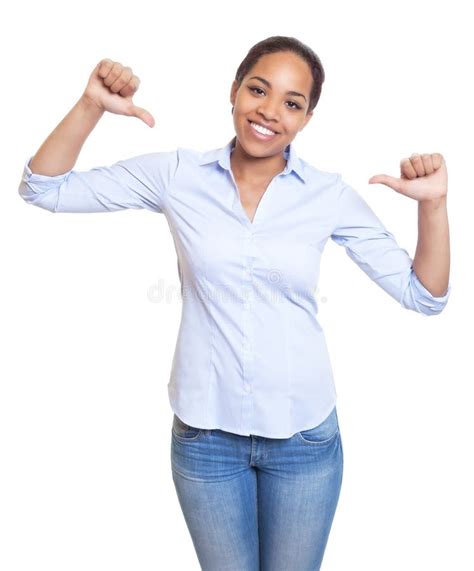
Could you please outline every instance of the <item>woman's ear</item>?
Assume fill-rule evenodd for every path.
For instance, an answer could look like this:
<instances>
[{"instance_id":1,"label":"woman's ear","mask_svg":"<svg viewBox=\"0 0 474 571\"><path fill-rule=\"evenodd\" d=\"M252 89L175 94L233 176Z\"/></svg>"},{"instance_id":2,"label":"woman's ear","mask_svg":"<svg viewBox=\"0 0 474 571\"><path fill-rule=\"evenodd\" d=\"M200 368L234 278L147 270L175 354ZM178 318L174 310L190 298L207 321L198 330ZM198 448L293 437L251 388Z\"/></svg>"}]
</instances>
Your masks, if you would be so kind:
<instances>
[{"instance_id":1,"label":"woman's ear","mask_svg":"<svg viewBox=\"0 0 474 571\"><path fill-rule=\"evenodd\" d=\"M299 130L300 131L301 131L305 128L307 124L310 120L313 115L313 111L312 111L306 115L304 122L302 126Z\"/></svg>"},{"instance_id":2,"label":"woman's ear","mask_svg":"<svg viewBox=\"0 0 474 571\"><path fill-rule=\"evenodd\" d=\"M230 100L231 103L234 107L235 103L235 100L238 89L238 85L237 80L234 80L231 87Z\"/></svg>"}]
</instances>

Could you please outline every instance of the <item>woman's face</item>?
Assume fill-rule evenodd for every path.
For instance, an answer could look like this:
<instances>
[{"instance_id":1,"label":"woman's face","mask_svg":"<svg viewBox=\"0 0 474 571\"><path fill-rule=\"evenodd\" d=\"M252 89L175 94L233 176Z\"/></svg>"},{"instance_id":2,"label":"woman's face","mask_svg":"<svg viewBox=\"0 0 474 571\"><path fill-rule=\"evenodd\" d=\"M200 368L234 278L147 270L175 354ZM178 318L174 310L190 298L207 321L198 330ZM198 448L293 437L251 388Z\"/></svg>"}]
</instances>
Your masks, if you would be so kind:
<instances>
[{"instance_id":1,"label":"woman's face","mask_svg":"<svg viewBox=\"0 0 474 571\"><path fill-rule=\"evenodd\" d=\"M231 102L234 108L233 119L237 138L242 146L249 155L263 157L274 155L283 151L308 122L314 113L307 113L312 82L311 70L305 60L290 51L263 55L243 79L239 88L234 80L231 91ZM253 129L250 122L255 122L276 133L269 136L261 135Z\"/></svg>"}]
</instances>

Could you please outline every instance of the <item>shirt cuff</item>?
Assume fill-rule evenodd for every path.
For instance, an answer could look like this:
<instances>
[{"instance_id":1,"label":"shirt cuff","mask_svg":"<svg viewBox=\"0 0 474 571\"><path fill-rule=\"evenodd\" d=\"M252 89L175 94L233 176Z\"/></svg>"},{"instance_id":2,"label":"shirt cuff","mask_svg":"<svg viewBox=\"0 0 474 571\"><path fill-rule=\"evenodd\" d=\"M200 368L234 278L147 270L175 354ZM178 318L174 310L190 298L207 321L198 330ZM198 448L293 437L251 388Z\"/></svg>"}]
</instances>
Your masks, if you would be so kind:
<instances>
[{"instance_id":1,"label":"shirt cuff","mask_svg":"<svg viewBox=\"0 0 474 571\"><path fill-rule=\"evenodd\" d=\"M22 180L26 182L36 183L35 184L39 183L41 189L45 190L48 188L57 187L59 183L63 182L68 176L72 171L72 169L62 174L51 176L35 173L32 172L29 165L34 155L32 155L26 160L24 164Z\"/></svg>"},{"instance_id":2,"label":"shirt cuff","mask_svg":"<svg viewBox=\"0 0 474 571\"><path fill-rule=\"evenodd\" d=\"M446 304L451 294L451 285L449 282L446 293L442 296L433 296L420 281L414 270L412 270L412 284L416 292L416 300L424 306L434 313L440 312Z\"/></svg>"}]
</instances>

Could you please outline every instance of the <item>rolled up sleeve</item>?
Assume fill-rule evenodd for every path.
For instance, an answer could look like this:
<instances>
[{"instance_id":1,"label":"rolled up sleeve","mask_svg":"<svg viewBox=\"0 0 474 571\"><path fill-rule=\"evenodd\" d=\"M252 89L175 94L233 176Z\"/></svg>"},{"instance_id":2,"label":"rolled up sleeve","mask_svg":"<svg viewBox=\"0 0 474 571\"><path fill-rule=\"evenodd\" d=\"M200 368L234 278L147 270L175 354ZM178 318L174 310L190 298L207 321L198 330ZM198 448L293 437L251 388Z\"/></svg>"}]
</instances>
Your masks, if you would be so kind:
<instances>
[{"instance_id":1,"label":"rolled up sleeve","mask_svg":"<svg viewBox=\"0 0 474 571\"><path fill-rule=\"evenodd\" d=\"M447 303L451 292L451 284L449 283L446 293L442 296L433 296L423 285L413 269L411 269L408 282L401 300L401 305L408 309L413 309L418 312L425 315L434 315L438 314L443 310Z\"/></svg>"},{"instance_id":2,"label":"rolled up sleeve","mask_svg":"<svg viewBox=\"0 0 474 571\"><path fill-rule=\"evenodd\" d=\"M70 170L62 174L51 176L33 173L29 166L33 156L29 157L24 164L23 174L18 190L19 194L26 202L53 212L71 212L75 213L98 212L110 212L126 209L146 209L154 212L163 213L166 207L166 193L177 169L178 155L176 151L148 153L121 160L109 166L99 166L86 171Z\"/></svg>"},{"instance_id":3,"label":"rolled up sleeve","mask_svg":"<svg viewBox=\"0 0 474 571\"><path fill-rule=\"evenodd\" d=\"M339 191L336 207L335 222L330 239L339 245L344 246L347 254L375 283L405 308L427 316L439 314L447 304L451 291L451 283L443 296L434 296L425 288L412 268L413 260L405 249L399 246L393 234L388 231L359 193L341 179L338 174Z\"/></svg>"}]
</instances>

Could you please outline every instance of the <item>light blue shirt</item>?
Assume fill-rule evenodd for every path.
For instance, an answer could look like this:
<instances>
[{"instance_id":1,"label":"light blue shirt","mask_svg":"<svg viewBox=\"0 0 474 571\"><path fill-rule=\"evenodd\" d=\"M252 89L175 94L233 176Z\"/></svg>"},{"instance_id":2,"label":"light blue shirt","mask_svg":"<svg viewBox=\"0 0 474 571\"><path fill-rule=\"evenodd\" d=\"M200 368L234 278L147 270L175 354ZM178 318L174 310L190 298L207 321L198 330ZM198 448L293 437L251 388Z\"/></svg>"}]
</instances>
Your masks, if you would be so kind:
<instances>
[{"instance_id":1,"label":"light blue shirt","mask_svg":"<svg viewBox=\"0 0 474 571\"><path fill-rule=\"evenodd\" d=\"M319 425L337 403L334 379L324 334L317 317L318 306L314 293L318 284L321 255L329 238L346 249L348 256L379 286L405 308L427 316L439 314L447 303L451 285L444 296L434 297L422 284L412 269L412 259L383 225L362 197L336 173L319 170L297 156L293 142L285 148L286 166L271 182L261 199L252 222L243 208L231 169L230 158L235 142L235 137L226 146L205 152L179 147L175 151L149 153L86 171L71 170L58 176L33 175L27 159L19 192L25 201L53 212L110 212L123 209L147 209L165 215L173 238L177 256L182 298L182 315L168 386L169 401L174 412L187 424L206 429L219 429L246 436L256 435L274 438L289 438L297 432Z\"/></svg>"}]
</instances>

